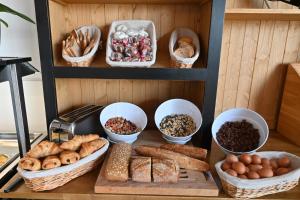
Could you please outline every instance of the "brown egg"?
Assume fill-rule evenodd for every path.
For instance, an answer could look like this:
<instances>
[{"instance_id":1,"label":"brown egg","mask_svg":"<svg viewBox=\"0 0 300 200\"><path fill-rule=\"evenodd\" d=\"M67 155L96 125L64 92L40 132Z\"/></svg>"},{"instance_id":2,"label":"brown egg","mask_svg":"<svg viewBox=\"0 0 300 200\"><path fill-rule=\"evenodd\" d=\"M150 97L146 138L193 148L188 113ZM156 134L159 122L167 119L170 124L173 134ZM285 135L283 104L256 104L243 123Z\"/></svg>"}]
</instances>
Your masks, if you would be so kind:
<instances>
[{"instance_id":1,"label":"brown egg","mask_svg":"<svg viewBox=\"0 0 300 200\"><path fill-rule=\"evenodd\" d=\"M265 166L270 165L270 160L266 158L262 158L261 161L262 166L263 165L267 165Z\"/></svg>"},{"instance_id":2,"label":"brown egg","mask_svg":"<svg viewBox=\"0 0 300 200\"><path fill-rule=\"evenodd\" d=\"M290 172L292 170L289 168L278 168L276 171L276 175L279 176Z\"/></svg>"},{"instance_id":3,"label":"brown egg","mask_svg":"<svg viewBox=\"0 0 300 200\"><path fill-rule=\"evenodd\" d=\"M252 164L261 164L261 160L260 156L254 154L254 155L251 156L252 160Z\"/></svg>"},{"instance_id":4,"label":"brown egg","mask_svg":"<svg viewBox=\"0 0 300 200\"><path fill-rule=\"evenodd\" d=\"M283 158L279 158L277 161L277 162L279 166L279 167L288 168L290 166L291 162L289 158L287 157L281 157Z\"/></svg>"},{"instance_id":5,"label":"brown egg","mask_svg":"<svg viewBox=\"0 0 300 200\"><path fill-rule=\"evenodd\" d=\"M278 168L277 160L275 159L271 159L270 161L270 165L274 171L275 170Z\"/></svg>"},{"instance_id":6,"label":"brown egg","mask_svg":"<svg viewBox=\"0 0 300 200\"><path fill-rule=\"evenodd\" d=\"M250 155L248 154L242 154L239 158L240 161L246 165L250 164L252 161L252 159Z\"/></svg>"},{"instance_id":7,"label":"brown egg","mask_svg":"<svg viewBox=\"0 0 300 200\"><path fill-rule=\"evenodd\" d=\"M227 173L232 176L236 176L235 177L237 176L237 172L231 169L227 169L226 172Z\"/></svg>"},{"instance_id":8,"label":"brown egg","mask_svg":"<svg viewBox=\"0 0 300 200\"><path fill-rule=\"evenodd\" d=\"M263 168L257 171L261 178L266 178L273 177L274 174L271 168Z\"/></svg>"},{"instance_id":9,"label":"brown egg","mask_svg":"<svg viewBox=\"0 0 300 200\"><path fill-rule=\"evenodd\" d=\"M226 170L231 168L231 164L227 162L223 162L221 166L221 168L223 171L227 171Z\"/></svg>"},{"instance_id":10,"label":"brown egg","mask_svg":"<svg viewBox=\"0 0 300 200\"><path fill-rule=\"evenodd\" d=\"M243 175L238 175L239 178L244 179L248 179L248 177L246 175L242 174Z\"/></svg>"},{"instance_id":11,"label":"brown egg","mask_svg":"<svg viewBox=\"0 0 300 200\"><path fill-rule=\"evenodd\" d=\"M226 157L225 161L229 163L238 162L238 157L232 154L228 154Z\"/></svg>"},{"instance_id":12,"label":"brown egg","mask_svg":"<svg viewBox=\"0 0 300 200\"><path fill-rule=\"evenodd\" d=\"M261 169L264 168L260 165L255 164L252 164L248 165L249 170L251 171L255 171L256 172Z\"/></svg>"},{"instance_id":13,"label":"brown egg","mask_svg":"<svg viewBox=\"0 0 300 200\"><path fill-rule=\"evenodd\" d=\"M246 168L244 164L241 162L236 162L232 163L232 166L231 166L233 170L237 172L239 174L244 174L246 172Z\"/></svg>"},{"instance_id":14,"label":"brown egg","mask_svg":"<svg viewBox=\"0 0 300 200\"><path fill-rule=\"evenodd\" d=\"M248 174L248 178L251 179L259 179L260 177L258 173L254 171L250 171Z\"/></svg>"}]
</instances>

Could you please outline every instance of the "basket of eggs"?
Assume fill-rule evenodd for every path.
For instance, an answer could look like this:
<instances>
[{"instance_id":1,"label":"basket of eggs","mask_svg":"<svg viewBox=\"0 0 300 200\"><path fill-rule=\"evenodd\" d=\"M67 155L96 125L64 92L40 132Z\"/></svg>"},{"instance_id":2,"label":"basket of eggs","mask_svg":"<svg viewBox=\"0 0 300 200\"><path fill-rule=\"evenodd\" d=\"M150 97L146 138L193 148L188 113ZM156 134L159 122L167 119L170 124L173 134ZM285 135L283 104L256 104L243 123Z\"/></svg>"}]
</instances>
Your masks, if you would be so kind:
<instances>
[{"instance_id":1,"label":"basket of eggs","mask_svg":"<svg viewBox=\"0 0 300 200\"><path fill-rule=\"evenodd\" d=\"M101 159L109 147L109 143L106 139L102 138L95 134L90 134L88 135L77 135L71 140L58 144L48 141L43 141L31 149L24 157L20 159L17 170L20 175L24 180L27 187L34 191L40 191L51 190L65 184L73 179L78 177L92 170L102 159Z\"/></svg>"},{"instance_id":2,"label":"basket of eggs","mask_svg":"<svg viewBox=\"0 0 300 200\"><path fill-rule=\"evenodd\" d=\"M228 195L237 198L253 198L289 190L295 187L298 183L300 175L300 158L297 156L286 152L270 151L265 152L259 152L255 154L243 154L239 156L228 154L225 160L216 163L215 168L221 180L223 188Z\"/></svg>"}]
</instances>

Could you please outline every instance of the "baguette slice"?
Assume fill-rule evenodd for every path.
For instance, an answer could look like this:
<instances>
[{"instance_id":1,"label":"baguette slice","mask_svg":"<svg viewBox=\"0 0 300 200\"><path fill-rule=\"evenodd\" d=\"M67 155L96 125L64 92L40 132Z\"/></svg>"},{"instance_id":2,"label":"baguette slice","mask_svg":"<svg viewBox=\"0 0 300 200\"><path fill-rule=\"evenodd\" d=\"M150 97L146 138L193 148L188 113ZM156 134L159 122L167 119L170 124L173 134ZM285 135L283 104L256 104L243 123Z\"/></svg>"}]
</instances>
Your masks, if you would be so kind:
<instances>
[{"instance_id":1,"label":"baguette slice","mask_svg":"<svg viewBox=\"0 0 300 200\"><path fill-rule=\"evenodd\" d=\"M165 144L160 146L160 148L161 148L175 152L180 153L193 158L200 159L205 159L207 154L207 150L202 148L190 146L189 145L173 144Z\"/></svg>"},{"instance_id":2,"label":"baguette slice","mask_svg":"<svg viewBox=\"0 0 300 200\"><path fill-rule=\"evenodd\" d=\"M189 157L185 155L167 150L158 147L146 146L142 146L135 147L135 151L140 155L154 157L162 159L170 159L174 160L178 163L181 168L189 169L190 170L207 171L209 170L209 166L206 162Z\"/></svg>"},{"instance_id":3,"label":"baguette slice","mask_svg":"<svg viewBox=\"0 0 300 200\"><path fill-rule=\"evenodd\" d=\"M117 181L124 182L128 180L129 175L128 171L130 158L132 149L132 145L125 143L118 143L113 145L111 152L107 161L106 167L104 172L104 176L107 180L112 181Z\"/></svg>"}]
</instances>

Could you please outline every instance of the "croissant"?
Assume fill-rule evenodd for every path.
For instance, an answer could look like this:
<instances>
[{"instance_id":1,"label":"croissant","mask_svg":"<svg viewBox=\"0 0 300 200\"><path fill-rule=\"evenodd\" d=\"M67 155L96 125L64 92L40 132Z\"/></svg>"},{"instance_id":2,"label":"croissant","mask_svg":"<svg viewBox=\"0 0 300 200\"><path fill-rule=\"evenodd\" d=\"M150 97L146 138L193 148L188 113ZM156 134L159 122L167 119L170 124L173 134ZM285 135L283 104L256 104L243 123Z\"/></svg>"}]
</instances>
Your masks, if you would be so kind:
<instances>
[{"instance_id":1,"label":"croissant","mask_svg":"<svg viewBox=\"0 0 300 200\"><path fill-rule=\"evenodd\" d=\"M84 143L83 143L79 153L81 158L85 157L93 153L104 146L106 144L106 140L105 140L101 138L99 139L97 139L90 142Z\"/></svg>"},{"instance_id":2,"label":"croissant","mask_svg":"<svg viewBox=\"0 0 300 200\"><path fill-rule=\"evenodd\" d=\"M80 159L80 155L77 152L73 151L65 150L67 151L63 151L60 155L59 158L60 156L60 160L62 164L72 164L76 162Z\"/></svg>"},{"instance_id":3,"label":"croissant","mask_svg":"<svg viewBox=\"0 0 300 200\"><path fill-rule=\"evenodd\" d=\"M50 156L46 157L42 163L42 169L52 169L58 167L62 166L61 165L61 162L57 156Z\"/></svg>"},{"instance_id":4,"label":"croissant","mask_svg":"<svg viewBox=\"0 0 300 200\"><path fill-rule=\"evenodd\" d=\"M28 156L24 157L19 161L19 166L21 169L33 171L37 171L41 169L41 163L39 159L35 158L27 157Z\"/></svg>"},{"instance_id":5,"label":"croissant","mask_svg":"<svg viewBox=\"0 0 300 200\"><path fill-rule=\"evenodd\" d=\"M71 140L65 142L60 145L60 149L61 148L65 150L75 151L79 149L82 143L89 142L99 138L99 135L94 134L90 134L88 135L77 135Z\"/></svg>"},{"instance_id":6,"label":"croissant","mask_svg":"<svg viewBox=\"0 0 300 200\"><path fill-rule=\"evenodd\" d=\"M59 153L63 150L59 147L59 145L53 142L47 141L43 141L37 145L30 150L27 154L29 157L36 158L47 157L45 156L54 155Z\"/></svg>"}]
</instances>

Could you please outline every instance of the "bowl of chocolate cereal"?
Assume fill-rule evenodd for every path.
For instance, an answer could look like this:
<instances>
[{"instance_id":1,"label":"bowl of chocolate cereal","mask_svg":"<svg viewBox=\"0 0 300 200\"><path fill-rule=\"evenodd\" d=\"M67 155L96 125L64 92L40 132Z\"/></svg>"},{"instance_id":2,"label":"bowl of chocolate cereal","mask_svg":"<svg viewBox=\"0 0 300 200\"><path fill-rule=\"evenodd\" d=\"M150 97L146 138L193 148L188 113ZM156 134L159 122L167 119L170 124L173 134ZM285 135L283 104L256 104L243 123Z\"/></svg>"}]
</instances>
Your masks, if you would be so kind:
<instances>
[{"instance_id":1,"label":"bowl of chocolate cereal","mask_svg":"<svg viewBox=\"0 0 300 200\"><path fill-rule=\"evenodd\" d=\"M107 106L103 109L100 115L100 122L105 132L107 133L109 141L116 143L121 142L132 143L137 140L138 135L144 130L147 124L147 117L145 113L141 108L136 105L130 103L124 102L117 102L119 103L114 103Z\"/></svg>"},{"instance_id":2,"label":"bowl of chocolate cereal","mask_svg":"<svg viewBox=\"0 0 300 200\"><path fill-rule=\"evenodd\" d=\"M202 116L200 111L196 105L189 101L184 99L171 99L162 103L157 109L155 113L155 124L162 134L162 137L169 143L184 144L191 140L192 136L199 130L202 123Z\"/></svg>"},{"instance_id":3,"label":"bowl of chocolate cereal","mask_svg":"<svg viewBox=\"0 0 300 200\"><path fill-rule=\"evenodd\" d=\"M266 122L262 116L255 112L251 110L243 108L234 108L226 111L220 114L214 121L212 127L212 136L217 145L226 153L236 154L251 153L255 152L265 144L268 138L269 132L268 126Z\"/></svg>"}]
</instances>

